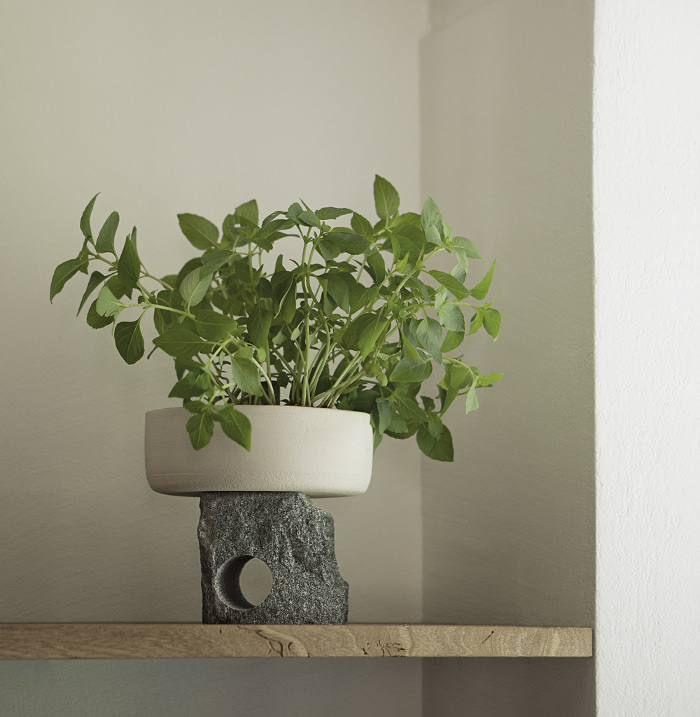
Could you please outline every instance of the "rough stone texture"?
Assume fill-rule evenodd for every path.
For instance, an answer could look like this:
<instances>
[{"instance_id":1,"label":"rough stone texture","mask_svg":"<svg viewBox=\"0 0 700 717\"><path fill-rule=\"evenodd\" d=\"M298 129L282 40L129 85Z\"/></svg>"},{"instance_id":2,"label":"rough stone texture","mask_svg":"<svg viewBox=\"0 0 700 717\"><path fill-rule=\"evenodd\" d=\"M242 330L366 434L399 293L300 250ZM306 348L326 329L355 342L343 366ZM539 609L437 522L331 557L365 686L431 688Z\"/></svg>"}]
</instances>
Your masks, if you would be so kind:
<instances>
[{"instance_id":1,"label":"rough stone texture","mask_svg":"<svg viewBox=\"0 0 700 717\"><path fill-rule=\"evenodd\" d=\"M334 524L332 515L313 505L308 497L300 493L286 492L203 492L200 501L201 514L198 529L202 571L203 623L223 624L333 624L346 622L348 609L348 584L340 574L334 551ZM241 594L238 579L242 566L254 556L266 563L272 574L273 581L271 592L259 606L252 606Z\"/></svg>"}]
</instances>

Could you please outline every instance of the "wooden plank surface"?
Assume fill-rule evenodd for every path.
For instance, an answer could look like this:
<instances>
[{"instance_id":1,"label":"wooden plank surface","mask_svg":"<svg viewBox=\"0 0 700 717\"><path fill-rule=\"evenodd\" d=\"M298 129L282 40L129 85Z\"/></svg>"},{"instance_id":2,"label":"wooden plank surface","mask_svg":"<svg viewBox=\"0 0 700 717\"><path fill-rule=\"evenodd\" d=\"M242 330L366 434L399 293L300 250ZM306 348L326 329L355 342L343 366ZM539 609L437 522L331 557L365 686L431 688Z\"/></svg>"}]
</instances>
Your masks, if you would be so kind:
<instances>
[{"instance_id":1,"label":"wooden plank surface","mask_svg":"<svg viewBox=\"0 0 700 717\"><path fill-rule=\"evenodd\" d=\"M401 624L293 625L208 625L194 624L64 623L60 624L39 623L35 624L0 624L0 659L100 659L306 657L588 657L592 655L592 630L587 628L485 626Z\"/></svg>"}]
</instances>

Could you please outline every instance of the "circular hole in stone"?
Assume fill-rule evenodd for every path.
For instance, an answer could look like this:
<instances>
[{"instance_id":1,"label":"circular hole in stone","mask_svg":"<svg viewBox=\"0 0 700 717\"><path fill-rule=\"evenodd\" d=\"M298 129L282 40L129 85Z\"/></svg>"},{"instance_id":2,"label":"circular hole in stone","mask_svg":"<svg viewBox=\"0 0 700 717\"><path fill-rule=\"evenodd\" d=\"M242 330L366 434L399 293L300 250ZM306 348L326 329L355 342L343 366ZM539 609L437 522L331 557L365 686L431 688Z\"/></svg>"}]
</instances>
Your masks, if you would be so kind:
<instances>
[{"instance_id":1,"label":"circular hole in stone","mask_svg":"<svg viewBox=\"0 0 700 717\"><path fill-rule=\"evenodd\" d=\"M270 569L265 562L252 556L238 556L228 560L218 569L216 587L220 598L232 608L240 610L249 610L261 604L267 597L271 591L273 580Z\"/></svg>"}]
</instances>

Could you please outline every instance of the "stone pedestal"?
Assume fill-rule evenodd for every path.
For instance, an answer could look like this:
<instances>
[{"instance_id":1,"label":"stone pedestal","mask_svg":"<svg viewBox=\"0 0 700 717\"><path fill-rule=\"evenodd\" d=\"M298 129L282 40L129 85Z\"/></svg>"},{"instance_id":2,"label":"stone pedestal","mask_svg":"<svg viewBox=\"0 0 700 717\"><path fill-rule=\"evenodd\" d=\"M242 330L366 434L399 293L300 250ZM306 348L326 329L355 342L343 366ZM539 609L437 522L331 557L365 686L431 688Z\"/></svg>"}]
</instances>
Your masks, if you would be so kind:
<instances>
[{"instance_id":1,"label":"stone pedestal","mask_svg":"<svg viewBox=\"0 0 700 717\"><path fill-rule=\"evenodd\" d=\"M313 505L305 494L290 492L203 492L200 501L201 515L198 530L202 571L203 623L216 624L334 624L346 622L348 609L348 585L339 572L334 549L334 523L331 515ZM242 568L251 557L261 559L271 571L273 582L270 593L259 606L251 605L242 594L239 581Z\"/></svg>"}]
</instances>

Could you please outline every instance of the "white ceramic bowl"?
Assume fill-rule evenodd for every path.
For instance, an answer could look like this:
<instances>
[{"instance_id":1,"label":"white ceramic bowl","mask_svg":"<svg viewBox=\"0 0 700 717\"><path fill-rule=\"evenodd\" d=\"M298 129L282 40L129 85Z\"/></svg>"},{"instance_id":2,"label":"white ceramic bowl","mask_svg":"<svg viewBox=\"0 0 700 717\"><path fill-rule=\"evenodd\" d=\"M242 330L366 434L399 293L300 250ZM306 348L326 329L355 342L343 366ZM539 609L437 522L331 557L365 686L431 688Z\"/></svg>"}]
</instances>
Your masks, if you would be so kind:
<instances>
[{"instance_id":1,"label":"white ceramic bowl","mask_svg":"<svg viewBox=\"0 0 700 717\"><path fill-rule=\"evenodd\" d=\"M196 496L205 491L288 491L301 492L313 497L329 497L355 495L366 491L371 477L373 450L373 436L368 414L343 410L288 406L238 406L252 423L252 451L248 452L225 435L217 423L211 443L197 452L192 448L185 424L192 414L182 408L168 408L147 412L146 417L145 448L146 472L149 484L154 491L170 495Z\"/></svg>"}]
</instances>

